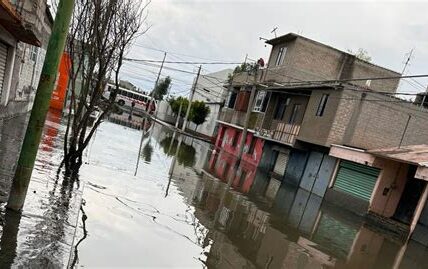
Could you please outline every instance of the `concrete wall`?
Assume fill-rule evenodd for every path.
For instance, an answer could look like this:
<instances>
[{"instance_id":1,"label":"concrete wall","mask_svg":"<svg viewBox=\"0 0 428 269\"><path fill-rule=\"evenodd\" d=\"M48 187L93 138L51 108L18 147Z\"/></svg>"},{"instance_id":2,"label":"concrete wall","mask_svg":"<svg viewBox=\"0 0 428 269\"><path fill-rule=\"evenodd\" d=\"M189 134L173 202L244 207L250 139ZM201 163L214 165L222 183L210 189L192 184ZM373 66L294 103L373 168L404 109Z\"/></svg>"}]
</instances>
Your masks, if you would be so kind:
<instances>
[{"instance_id":1,"label":"concrete wall","mask_svg":"<svg viewBox=\"0 0 428 269\"><path fill-rule=\"evenodd\" d=\"M388 218L393 216L397 207L407 181L408 164L402 164L392 161L379 158L376 158L374 162L373 166L381 169L381 172L376 183L370 202L369 210L380 215Z\"/></svg>"},{"instance_id":2,"label":"concrete wall","mask_svg":"<svg viewBox=\"0 0 428 269\"><path fill-rule=\"evenodd\" d=\"M295 124L301 124L303 120L309 99L308 96L301 95L285 94L274 92L272 95L268 104L267 110L264 117L263 125L262 125L264 129L275 130L278 124L282 122L288 123L293 111L295 105L300 104L301 106L299 111L297 115ZM275 110L279 100L279 96L285 96L290 98L290 104L286 108L282 119L278 120L274 119Z\"/></svg>"},{"instance_id":3,"label":"concrete wall","mask_svg":"<svg viewBox=\"0 0 428 269\"><path fill-rule=\"evenodd\" d=\"M287 82L291 81L326 80L345 79L375 77L401 76L396 72L359 59L352 55L315 41L302 37L297 37L296 39L273 46L269 59L267 74L265 76L265 81ZM376 91L396 92L398 86L399 80L373 80L370 84L370 88ZM286 54L282 65L276 66L274 65L281 47L287 47ZM362 86L366 86L366 80L362 81L356 81L351 83Z\"/></svg>"},{"instance_id":4,"label":"concrete wall","mask_svg":"<svg viewBox=\"0 0 428 269\"><path fill-rule=\"evenodd\" d=\"M326 146L331 143L330 133L332 129L336 133L344 132L345 126L339 126L335 120L335 118L347 114L343 111L349 109L347 106L338 106L341 102L341 92L332 90L314 90L309 100L297 139L303 141L319 145ZM323 94L328 94L330 95L325 108L324 113L321 117L316 115L318 106Z\"/></svg>"},{"instance_id":5,"label":"concrete wall","mask_svg":"<svg viewBox=\"0 0 428 269\"><path fill-rule=\"evenodd\" d=\"M416 106L410 103L404 103L398 99L394 99L374 93L368 93L365 97L358 93L345 90L342 97L339 110L344 111L336 115L335 124L341 126L346 126L347 130L344 132L338 129L332 129L330 135L329 144L335 143L339 144L343 144L358 148L368 149L396 147L400 144L400 141L403 137L402 145L407 145L426 144L428 141L428 126L426 123L428 119L428 113L426 109L422 111ZM406 130L406 125L409 118L410 114L410 120Z\"/></svg>"},{"instance_id":6,"label":"concrete wall","mask_svg":"<svg viewBox=\"0 0 428 269\"><path fill-rule=\"evenodd\" d=\"M246 142L244 148L243 161L249 163L253 165L258 166L262 156L263 150L264 140L259 138L254 138L252 133L247 133ZM225 130L222 138L218 137L218 141L222 140L222 144L220 146L223 150L233 155L237 156L238 152L239 143L242 138L242 131L235 128L222 125ZM249 149L252 139L256 139L256 144L254 150L252 154L247 153L248 148ZM236 141L236 146L233 145L233 139L235 135L238 135L238 139Z\"/></svg>"}]
</instances>

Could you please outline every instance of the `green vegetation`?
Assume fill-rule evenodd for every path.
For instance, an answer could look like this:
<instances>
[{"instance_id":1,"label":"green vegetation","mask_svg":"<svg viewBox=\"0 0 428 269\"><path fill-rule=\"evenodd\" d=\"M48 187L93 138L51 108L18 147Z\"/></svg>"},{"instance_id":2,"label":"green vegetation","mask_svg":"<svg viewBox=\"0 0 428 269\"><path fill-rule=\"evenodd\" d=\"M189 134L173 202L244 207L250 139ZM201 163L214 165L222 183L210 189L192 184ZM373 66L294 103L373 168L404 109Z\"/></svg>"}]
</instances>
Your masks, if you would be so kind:
<instances>
[{"instance_id":1,"label":"green vegetation","mask_svg":"<svg viewBox=\"0 0 428 269\"><path fill-rule=\"evenodd\" d=\"M209 107L202 101L193 101L192 103L190 112L189 117L189 121L193 122L194 123L198 126L206 121L206 117L209 115L210 111ZM190 101L186 98L180 97L176 98L169 99L169 103L174 114L178 115L180 108L180 104L182 104L182 108L179 116L184 117L186 113L189 102Z\"/></svg>"},{"instance_id":2,"label":"green vegetation","mask_svg":"<svg viewBox=\"0 0 428 269\"><path fill-rule=\"evenodd\" d=\"M171 79L168 75L166 78L162 79L160 79L156 87L153 92L153 95L156 100L163 100L164 97L167 93L171 83Z\"/></svg>"}]
</instances>

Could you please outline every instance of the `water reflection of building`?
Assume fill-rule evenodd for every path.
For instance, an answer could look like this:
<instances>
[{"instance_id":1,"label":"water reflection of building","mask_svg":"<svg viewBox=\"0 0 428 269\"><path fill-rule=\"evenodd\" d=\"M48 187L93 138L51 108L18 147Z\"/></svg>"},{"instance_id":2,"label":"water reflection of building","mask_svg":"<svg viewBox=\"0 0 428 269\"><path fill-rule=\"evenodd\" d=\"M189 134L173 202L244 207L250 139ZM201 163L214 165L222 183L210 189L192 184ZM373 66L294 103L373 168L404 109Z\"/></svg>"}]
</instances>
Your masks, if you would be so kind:
<instances>
[{"instance_id":1,"label":"water reflection of building","mask_svg":"<svg viewBox=\"0 0 428 269\"><path fill-rule=\"evenodd\" d=\"M206 227L210 229L209 237L215 252L208 254L208 260L214 264L226 261L235 266L282 268L416 268L423 267L423 253L427 254L426 250L417 246L414 242L404 244L384 234L374 226L358 216L323 201L321 197L304 189L286 184L282 184L270 193L268 185L277 184L277 180L262 172L256 170L256 176L247 195L243 195L240 186L226 192L222 199L225 186L216 179L216 175L223 175L222 169L217 169L210 160L203 179L199 181L193 199L196 209L196 215ZM223 258L220 249L226 249L230 251ZM231 244L236 248L231 256ZM251 265L246 264L244 260L250 261ZM221 238L220 242L214 239ZM208 168L213 168L210 173Z\"/></svg>"}]
</instances>

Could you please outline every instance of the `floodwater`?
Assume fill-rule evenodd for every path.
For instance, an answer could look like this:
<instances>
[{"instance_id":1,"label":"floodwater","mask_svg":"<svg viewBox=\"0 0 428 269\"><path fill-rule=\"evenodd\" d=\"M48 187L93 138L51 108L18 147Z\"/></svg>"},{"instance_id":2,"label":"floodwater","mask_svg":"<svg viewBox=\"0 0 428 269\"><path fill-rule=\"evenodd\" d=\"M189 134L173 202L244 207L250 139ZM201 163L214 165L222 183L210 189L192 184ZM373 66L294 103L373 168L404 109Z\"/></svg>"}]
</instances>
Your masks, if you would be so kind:
<instances>
[{"instance_id":1,"label":"floodwater","mask_svg":"<svg viewBox=\"0 0 428 269\"><path fill-rule=\"evenodd\" d=\"M0 268L17 267L73 267L77 268L110 267L241 268L426 268L427 251L423 246L411 241L405 244L389 237L350 213L326 204L318 196L285 185L276 179L243 163L235 175L226 175L222 173L232 157L219 150L213 150L209 144L189 138L176 136L166 128L156 125L145 133L108 122L102 124L85 154L85 163L81 169L78 181L70 183L62 175L56 176L56 170L62 153L61 144L63 127L52 117L47 126L24 210L21 216L3 211L3 227L0 245Z\"/></svg>"}]
</instances>

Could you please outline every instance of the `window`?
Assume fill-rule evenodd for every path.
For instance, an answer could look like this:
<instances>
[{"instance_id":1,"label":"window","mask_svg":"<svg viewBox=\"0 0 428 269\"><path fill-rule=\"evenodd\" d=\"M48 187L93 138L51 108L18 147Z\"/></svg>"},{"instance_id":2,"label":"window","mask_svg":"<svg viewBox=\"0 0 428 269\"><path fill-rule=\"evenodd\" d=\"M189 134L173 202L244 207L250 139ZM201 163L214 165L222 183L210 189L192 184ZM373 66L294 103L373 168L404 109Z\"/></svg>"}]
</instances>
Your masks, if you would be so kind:
<instances>
[{"instance_id":1,"label":"window","mask_svg":"<svg viewBox=\"0 0 428 269\"><path fill-rule=\"evenodd\" d=\"M285 110L290 101L290 98L282 96L280 97L279 97L275 110L274 115L274 119L277 120L282 120L283 116L284 116Z\"/></svg>"},{"instance_id":2,"label":"window","mask_svg":"<svg viewBox=\"0 0 428 269\"><path fill-rule=\"evenodd\" d=\"M286 47L281 47L279 50L275 63L275 66L278 66L282 64L284 59L285 54L287 49Z\"/></svg>"},{"instance_id":3,"label":"window","mask_svg":"<svg viewBox=\"0 0 428 269\"><path fill-rule=\"evenodd\" d=\"M255 102L253 111L260 112L262 111L262 109L265 97L266 97L266 91L259 91L257 95L256 100Z\"/></svg>"},{"instance_id":4,"label":"window","mask_svg":"<svg viewBox=\"0 0 428 269\"><path fill-rule=\"evenodd\" d=\"M232 91L229 96L228 103L227 101L227 106L228 108L232 108L232 109L234 108L238 93L237 91Z\"/></svg>"},{"instance_id":5,"label":"window","mask_svg":"<svg viewBox=\"0 0 428 269\"><path fill-rule=\"evenodd\" d=\"M232 146L235 147L237 146L238 138L239 134L240 133L236 132L235 133L232 140Z\"/></svg>"},{"instance_id":6,"label":"window","mask_svg":"<svg viewBox=\"0 0 428 269\"><path fill-rule=\"evenodd\" d=\"M298 113L300 109L301 104L295 104L293 108L293 110L288 122L289 124L293 124L296 123Z\"/></svg>"},{"instance_id":7,"label":"window","mask_svg":"<svg viewBox=\"0 0 428 269\"><path fill-rule=\"evenodd\" d=\"M255 137L252 137L249 149L247 153L249 154L253 154L254 152L257 140Z\"/></svg>"},{"instance_id":8,"label":"window","mask_svg":"<svg viewBox=\"0 0 428 269\"><path fill-rule=\"evenodd\" d=\"M38 61L37 60L38 52L38 47L34 46L31 47L30 55L30 59L34 62Z\"/></svg>"},{"instance_id":9,"label":"window","mask_svg":"<svg viewBox=\"0 0 428 269\"><path fill-rule=\"evenodd\" d=\"M316 116L321 116L319 117L323 116L325 109L329 96L329 94L323 94L323 96L322 96L317 109Z\"/></svg>"}]
</instances>

